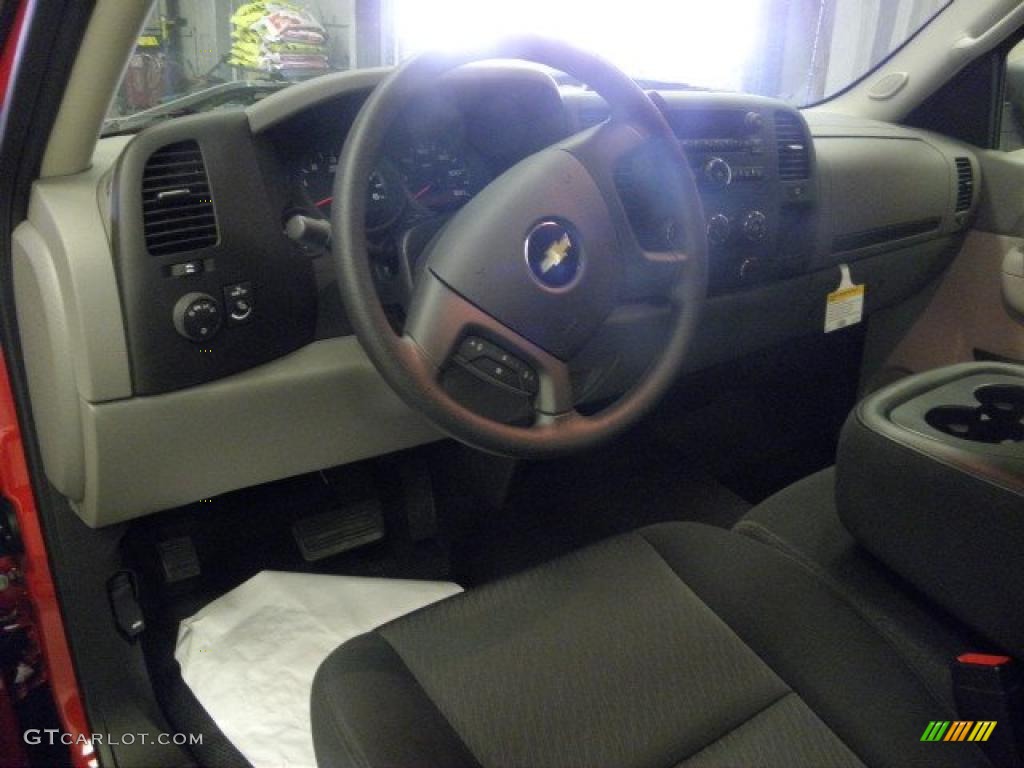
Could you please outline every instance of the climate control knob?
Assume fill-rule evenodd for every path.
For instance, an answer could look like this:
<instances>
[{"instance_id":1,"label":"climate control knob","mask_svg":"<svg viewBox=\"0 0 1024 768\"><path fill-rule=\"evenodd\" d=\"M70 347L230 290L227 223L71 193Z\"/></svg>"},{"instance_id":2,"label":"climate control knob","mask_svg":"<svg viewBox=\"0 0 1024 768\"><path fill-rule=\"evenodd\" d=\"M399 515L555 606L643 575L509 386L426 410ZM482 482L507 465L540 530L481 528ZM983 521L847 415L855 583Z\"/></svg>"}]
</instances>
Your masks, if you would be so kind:
<instances>
[{"instance_id":1,"label":"climate control knob","mask_svg":"<svg viewBox=\"0 0 1024 768\"><path fill-rule=\"evenodd\" d=\"M717 188L723 188L729 185L732 180L732 169L728 162L719 157L711 157L705 163L703 167L703 178L708 185Z\"/></svg>"},{"instance_id":2,"label":"climate control knob","mask_svg":"<svg viewBox=\"0 0 1024 768\"><path fill-rule=\"evenodd\" d=\"M761 242L768 236L768 223L767 216L762 212L758 210L754 210L749 212L744 216L741 227L744 236L751 242Z\"/></svg>"},{"instance_id":3,"label":"climate control knob","mask_svg":"<svg viewBox=\"0 0 1024 768\"><path fill-rule=\"evenodd\" d=\"M202 343L211 339L218 333L223 323L223 313L217 300L208 294L197 292L192 292L181 297L176 304L173 311L173 319L174 327L181 336L193 342Z\"/></svg>"},{"instance_id":4,"label":"climate control knob","mask_svg":"<svg viewBox=\"0 0 1024 768\"><path fill-rule=\"evenodd\" d=\"M710 217L707 222L707 239L710 246L715 247L722 246L728 241L731 234L731 223L728 217L723 214L719 213Z\"/></svg>"}]
</instances>

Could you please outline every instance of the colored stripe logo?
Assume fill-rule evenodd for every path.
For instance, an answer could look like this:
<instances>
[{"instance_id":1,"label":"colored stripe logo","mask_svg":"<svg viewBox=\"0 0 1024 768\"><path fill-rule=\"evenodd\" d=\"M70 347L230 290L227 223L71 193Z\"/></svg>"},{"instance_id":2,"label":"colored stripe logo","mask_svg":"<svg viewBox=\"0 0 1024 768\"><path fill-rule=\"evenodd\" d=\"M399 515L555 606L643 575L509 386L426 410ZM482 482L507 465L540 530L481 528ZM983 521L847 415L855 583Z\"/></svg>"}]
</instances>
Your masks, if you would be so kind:
<instances>
[{"instance_id":1,"label":"colored stripe logo","mask_svg":"<svg viewBox=\"0 0 1024 768\"><path fill-rule=\"evenodd\" d=\"M983 742L988 741L998 721L930 721L921 737L921 742L935 742L939 741L954 742Z\"/></svg>"}]
</instances>

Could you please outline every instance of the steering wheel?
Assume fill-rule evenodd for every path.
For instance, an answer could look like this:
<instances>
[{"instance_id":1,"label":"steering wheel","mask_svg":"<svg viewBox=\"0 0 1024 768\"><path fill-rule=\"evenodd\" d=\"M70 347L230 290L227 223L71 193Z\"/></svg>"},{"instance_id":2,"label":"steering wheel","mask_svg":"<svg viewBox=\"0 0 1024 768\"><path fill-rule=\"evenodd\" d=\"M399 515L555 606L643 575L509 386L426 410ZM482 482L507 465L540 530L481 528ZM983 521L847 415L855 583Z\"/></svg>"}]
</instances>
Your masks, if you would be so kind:
<instances>
[{"instance_id":1,"label":"steering wheel","mask_svg":"<svg viewBox=\"0 0 1024 768\"><path fill-rule=\"evenodd\" d=\"M648 412L669 388L682 366L707 288L707 247L703 212L693 177L662 111L629 77L604 59L561 42L532 37L509 40L481 54L421 54L396 69L375 88L354 121L341 153L334 184L333 231L332 248L342 300L362 346L387 383L408 404L453 438L484 451L523 458L548 457L590 447L619 435ZM367 246L365 226L366 187L386 134L409 101L458 66L490 59L516 59L545 65L573 76L599 93L611 107L609 120L525 158L486 186L448 222L423 253L403 332L395 333L377 296ZM672 313L665 344L636 385L598 414L583 415L576 409L568 362L595 334L616 307L637 299L626 287L643 284L642 301L666 304ZM457 401L442 387L442 372L457 358L466 361L474 351L514 372L512 383L532 399L533 424L517 426L486 418ZM621 168L643 155L658 180L653 210L660 211L654 247L638 231L638 221L623 204Z\"/></svg>"}]
</instances>

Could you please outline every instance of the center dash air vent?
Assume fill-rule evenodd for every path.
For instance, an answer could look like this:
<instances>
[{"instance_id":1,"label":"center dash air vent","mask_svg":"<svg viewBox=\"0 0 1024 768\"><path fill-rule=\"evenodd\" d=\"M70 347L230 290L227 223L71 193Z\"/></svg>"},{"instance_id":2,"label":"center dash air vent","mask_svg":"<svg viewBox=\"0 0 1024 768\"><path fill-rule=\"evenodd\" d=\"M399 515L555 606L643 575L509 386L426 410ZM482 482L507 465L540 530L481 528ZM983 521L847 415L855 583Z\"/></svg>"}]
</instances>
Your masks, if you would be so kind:
<instances>
[{"instance_id":1,"label":"center dash air vent","mask_svg":"<svg viewBox=\"0 0 1024 768\"><path fill-rule=\"evenodd\" d=\"M958 213L969 210L973 201L974 184L973 175L973 170L969 159L965 157L957 157L955 161L957 173L957 198L955 211Z\"/></svg>"},{"instance_id":2,"label":"center dash air vent","mask_svg":"<svg viewBox=\"0 0 1024 768\"><path fill-rule=\"evenodd\" d=\"M778 153L779 179L783 181L791 181L808 179L810 174L810 163L809 140L804 130L803 124L799 117L789 112L777 112L775 116L775 134Z\"/></svg>"},{"instance_id":3,"label":"center dash air vent","mask_svg":"<svg viewBox=\"0 0 1024 768\"><path fill-rule=\"evenodd\" d=\"M142 183L143 221L147 249L153 255L162 255L199 250L217 244L219 237L217 223L209 183L200 148L196 141L185 141L165 146L153 153L145 166Z\"/></svg>"},{"instance_id":4,"label":"center dash air vent","mask_svg":"<svg viewBox=\"0 0 1024 768\"><path fill-rule=\"evenodd\" d=\"M663 192L663 175L666 168L658 166L658 158L641 154L620 162L614 172L614 182L629 223L638 242L644 250L655 252L664 252L680 248L681 228L670 211L665 210L665 198Z\"/></svg>"}]
</instances>

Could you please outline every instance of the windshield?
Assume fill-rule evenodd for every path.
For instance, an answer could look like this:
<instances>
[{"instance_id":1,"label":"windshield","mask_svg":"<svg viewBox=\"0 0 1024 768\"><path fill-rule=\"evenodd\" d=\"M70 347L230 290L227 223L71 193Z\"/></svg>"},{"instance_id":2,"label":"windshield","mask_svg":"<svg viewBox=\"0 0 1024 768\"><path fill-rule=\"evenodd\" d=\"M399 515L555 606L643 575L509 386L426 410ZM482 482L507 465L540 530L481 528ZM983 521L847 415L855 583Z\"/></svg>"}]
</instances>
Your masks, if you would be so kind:
<instances>
[{"instance_id":1,"label":"windshield","mask_svg":"<svg viewBox=\"0 0 1024 768\"><path fill-rule=\"evenodd\" d=\"M152 119L249 103L289 84L328 72L394 64L422 50L476 47L504 33L531 32L564 39L600 53L644 84L737 91L776 97L800 107L826 99L867 74L950 3L946 0L627 0L601 3L591 0L295 0L288 2L221 0L158 0L140 37L109 115L106 132L137 129Z\"/></svg>"}]
</instances>

